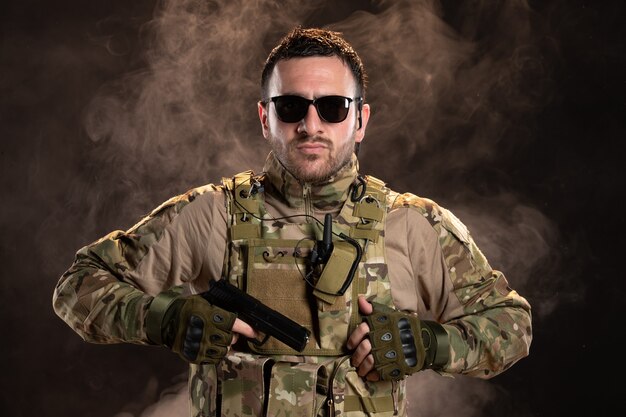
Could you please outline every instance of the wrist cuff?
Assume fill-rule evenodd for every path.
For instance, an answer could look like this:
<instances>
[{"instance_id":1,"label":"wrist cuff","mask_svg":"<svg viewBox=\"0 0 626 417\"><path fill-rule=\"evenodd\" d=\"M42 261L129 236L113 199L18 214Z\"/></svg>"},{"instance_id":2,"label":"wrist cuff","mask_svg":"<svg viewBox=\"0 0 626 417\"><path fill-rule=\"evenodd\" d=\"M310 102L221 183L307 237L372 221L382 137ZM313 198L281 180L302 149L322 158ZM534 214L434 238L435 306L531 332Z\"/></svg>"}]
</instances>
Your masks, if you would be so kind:
<instances>
[{"instance_id":1,"label":"wrist cuff","mask_svg":"<svg viewBox=\"0 0 626 417\"><path fill-rule=\"evenodd\" d=\"M442 325L433 321L422 321L422 326L428 329L427 331L430 333L430 342L429 346L425 346L428 352L427 356L428 362L425 366L425 368L429 368L437 370L441 370L448 362L450 355L450 344L448 334Z\"/></svg>"},{"instance_id":2,"label":"wrist cuff","mask_svg":"<svg viewBox=\"0 0 626 417\"><path fill-rule=\"evenodd\" d=\"M163 292L154 297L149 307L147 314L145 323L146 329L146 334L150 342L159 345L163 345L162 332L163 320L167 311L172 304L180 295L182 291L182 287L176 287Z\"/></svg>"}]
</instances>

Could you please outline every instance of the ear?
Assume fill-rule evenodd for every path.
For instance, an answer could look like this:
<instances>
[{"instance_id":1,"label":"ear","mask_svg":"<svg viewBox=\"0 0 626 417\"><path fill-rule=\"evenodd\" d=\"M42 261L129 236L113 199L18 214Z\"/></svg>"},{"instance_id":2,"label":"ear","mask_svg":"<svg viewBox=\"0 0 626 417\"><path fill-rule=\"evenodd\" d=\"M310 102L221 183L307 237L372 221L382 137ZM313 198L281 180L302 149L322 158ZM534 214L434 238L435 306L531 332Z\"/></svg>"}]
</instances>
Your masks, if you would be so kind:
<instances>
[{"instance_id":1,"label":"ear","mask_svg":"<svg viewBox=\"0 0 626 417\"><path fill-rule=\"evenodd\" d=\"M370 104L363 104L359 115L361 122L361 126L357 129L355 137L355 142L359 143L363 140L370 115ZM357 118L357 127L359 122Z\"/></svg>"},{"instance_id":2,"label":"ear","mask_svg":"<svg viewBox=\"0 0 626 417\"><path fill-rule=\"evenodd\" d=\"M260 101L257 103L258 109L258 113L260 121L262 126L263 135L266 139L267 138L269 133L268 116L268 106L264 102Z\"/></svg>"}]
</instances>

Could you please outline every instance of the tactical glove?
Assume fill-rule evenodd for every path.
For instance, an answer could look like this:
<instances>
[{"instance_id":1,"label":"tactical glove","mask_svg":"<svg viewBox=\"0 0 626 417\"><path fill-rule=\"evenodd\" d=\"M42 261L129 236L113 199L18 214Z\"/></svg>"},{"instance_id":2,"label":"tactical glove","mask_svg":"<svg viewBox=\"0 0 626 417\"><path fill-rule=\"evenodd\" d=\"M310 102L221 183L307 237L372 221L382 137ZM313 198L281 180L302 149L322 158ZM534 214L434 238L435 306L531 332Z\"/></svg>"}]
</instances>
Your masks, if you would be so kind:
<instances>
[{"instance_id":1,"label":"tactical glove","mask_svg":"<svg viewBox=\"0 0 626 417\"><path fill-rule=\"evenodd\" d=\"M166 291L156 296L151 303L146 318L146 330L148 337L153 343L167 346L185 360L194 363L218 363L226 354L233 338L232 327L237 315L212 305L199 295L181 296L179 288Z\"/></svg>"},{"instance_id":2,"label":"tactical glove","mask_svg":"<svg viewBox=\"0 0 626 417\"><path fill-rule=\"evenodd\" d=\"M400 380L407 376L423 369L438 369L446 364L449 356L449 343L447 334L443 326L435 322L419 320L416 316L395 310L378 303L373 303L373 314L363 317L370 329L369 336L375 368L382 380Z\"/></svg>"}]
</instances>

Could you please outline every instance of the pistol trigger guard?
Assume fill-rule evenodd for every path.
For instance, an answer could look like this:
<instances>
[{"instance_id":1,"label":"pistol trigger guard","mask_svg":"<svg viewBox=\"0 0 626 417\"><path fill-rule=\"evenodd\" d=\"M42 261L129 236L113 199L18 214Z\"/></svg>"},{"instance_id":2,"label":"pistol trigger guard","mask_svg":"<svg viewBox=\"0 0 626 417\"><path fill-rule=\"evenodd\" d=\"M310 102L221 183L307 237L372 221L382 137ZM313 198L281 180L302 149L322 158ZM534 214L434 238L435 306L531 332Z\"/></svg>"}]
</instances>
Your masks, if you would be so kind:
<instances>
[{"instance_id":1,"label":"pistol trigger guard","mask_svg":"<svg viewBox=\"0 0 626 417\"><path fill-rule=\"evenodd\" d=\"M254 339L250 339L250 342L254 344L256 346L261 346L266 343L270 336L269 334L266 334L263 338L262 340Z\"/></svg>"}]
</instances>

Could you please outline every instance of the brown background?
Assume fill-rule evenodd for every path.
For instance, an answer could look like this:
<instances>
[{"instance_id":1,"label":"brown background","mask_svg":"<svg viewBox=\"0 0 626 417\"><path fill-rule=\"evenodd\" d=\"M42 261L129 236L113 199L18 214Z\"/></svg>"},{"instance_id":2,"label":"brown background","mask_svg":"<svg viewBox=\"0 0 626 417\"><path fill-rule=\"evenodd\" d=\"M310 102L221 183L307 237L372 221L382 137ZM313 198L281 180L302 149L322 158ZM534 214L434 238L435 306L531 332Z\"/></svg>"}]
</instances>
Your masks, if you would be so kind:
<instances>
[{"instance_id":1,"label":"brown background","mask_svg":"<svg viewBox=\"0 0 626 417\"><path fill-rule=\"evenodd\" d=\"M48 2L32 0L2 4L0 63L0 234L2 344L1 413L7 416L183 416L185 365L164 349L125 345L103 346L84 343L52 312L52 290L77 249L114 229L125 228L169 196L248 168L259 169L266 153L256 115L260 66L270 47L294 24L327 26L343 32L360 53L370 74L369 100L373 113L361 156L362 171L381 177L393 188L429 197L450 209L466 223L494 267L504 270L512 285L533 304L535 335L530 356L491 381L439 378L427 371L412 378L412 416L523 416L598 415L619 400L617 386L622 367L620 304L624 297L621 243L624 224L622 141L624 137L624 2L558 1L316 1L310 2L180 1L90 2L67 0Z\"/></svg>"}]
</instances>

